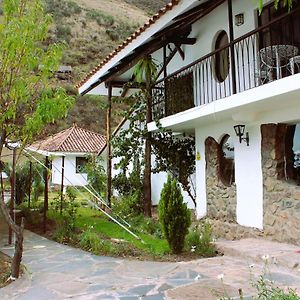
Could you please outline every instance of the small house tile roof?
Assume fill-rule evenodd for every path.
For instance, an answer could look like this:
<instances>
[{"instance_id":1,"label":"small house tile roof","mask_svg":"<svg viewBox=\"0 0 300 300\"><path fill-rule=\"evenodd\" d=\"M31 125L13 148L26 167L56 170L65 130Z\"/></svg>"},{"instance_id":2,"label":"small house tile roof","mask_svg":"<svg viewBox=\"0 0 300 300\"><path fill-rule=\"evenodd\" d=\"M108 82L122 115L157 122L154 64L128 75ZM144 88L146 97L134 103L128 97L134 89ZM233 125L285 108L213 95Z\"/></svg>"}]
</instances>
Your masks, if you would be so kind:
<instances>
[{"instance_id":1,"label":"small house tile roof","mask_svg":"<svg viewBox=\"0 0 300 300\"><path fill-rule=\"evenodd\" d=\"M107 55L102 62L98 65L84 78L76 85L76 88L78 88L85 83L97 72L130 43L132 42L139 36L148 28L153 24L157 22L166 12L172 10L174 6L175 6L182 0L172 0L167 4L148 20L144 25L139 28L112 52Z\"/></svg>"},{"instance_id":2,"label":"small house tile roof","mask_svg":"<svg viewBox=\"0 0 300 300\"><path fill-rule=\"evenodd\" d=\"M63 152L70 153L74 152L87 153L98 153L103 147L106 143L106 139L103 135L81 128L74 124L72 127L62 131L41 141L38 141L31 145L30 148L49 152Z\"/></svg>"}]
</instances>

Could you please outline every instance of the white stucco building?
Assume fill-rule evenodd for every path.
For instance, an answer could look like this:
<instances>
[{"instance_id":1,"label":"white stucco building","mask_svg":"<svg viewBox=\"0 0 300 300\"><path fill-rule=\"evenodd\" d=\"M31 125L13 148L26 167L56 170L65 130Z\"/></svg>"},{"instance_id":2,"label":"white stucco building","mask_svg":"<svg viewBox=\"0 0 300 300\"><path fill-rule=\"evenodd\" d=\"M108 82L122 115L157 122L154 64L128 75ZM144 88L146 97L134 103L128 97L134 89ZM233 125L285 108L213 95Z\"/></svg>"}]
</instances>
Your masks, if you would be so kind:
<instances>
[{"instance_id":1,"label":"white stucco building","mask_svg":"<svg viewBox=\"0 0 300 300\"><path fill-rule=\"evenodd\" d=\"M87 156L92 154L97 155L101 148L105 145L106 141L105 137L102 135L79 127L75 125L43 140L34 143L25 150L37 153L48 158L51 164L50 166L51 172L51 182L52 184L68 186L83 186L88 184L87 179L87 175L84 171L84 166L87 160ZM62 181L62 175L64 172L64 177Z\"/></svg>"},{"instance_id":2,"label":"white stucco building","mask_svg":"<svg viewBox=\"0 0 300 300\"><path fill-rule=\"evenodd\" d=\"M153 118L159 118L162 126L177 132L195 134L196 159L197 216L210 218L219 232L236 237L253 234L261 234L278 240L300 243L300 177L297 157L300 149L300 136L299 132L300 114L299 104L300 92L300 4L296 1L290 11L285 7L274 8L274 1L265 1L262 13L258 11L256 1L242 0L173 0L161 10L114 51L78 84L79 93L107 95L110 88L114 96L122 93L121 84L132 80L133 68L140 58L151 54L160 67L156 84L153 88ZM149 122L148 131L158 130L155 122Z\"/></svg>"}]
</instances>

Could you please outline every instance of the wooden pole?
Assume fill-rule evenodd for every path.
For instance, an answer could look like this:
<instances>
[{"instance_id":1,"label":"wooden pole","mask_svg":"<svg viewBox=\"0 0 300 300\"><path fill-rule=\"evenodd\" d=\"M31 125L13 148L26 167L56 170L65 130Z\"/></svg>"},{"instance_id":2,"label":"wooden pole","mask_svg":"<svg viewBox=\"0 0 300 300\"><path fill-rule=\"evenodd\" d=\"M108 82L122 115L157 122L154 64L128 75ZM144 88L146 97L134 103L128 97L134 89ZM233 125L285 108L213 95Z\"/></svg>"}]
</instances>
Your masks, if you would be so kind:
<instances>
[{"instance_id":1,"label":"wooden pole","mask_svg":"<svg viewBox=\"0 0 300 300\"><path fill-rule=\"evenodd\" d=\"M28 208L30 208L31 204L31 197L32 181L32 163L30 160L29 165L29 183L28 198Z\"/></svg>"},{"instance_id":2,"label":"wooden pole","mask_svg":"<svg viewBox=\"0 0 300 300\"><path fill-rule=\"evenodd\" d=\"M10 214L11 218L15 221L13 217L13 213L15 201L15 192L16 174L16 148L13 148L13 160L12 164L11 183L11 191L10 210ZM9 230L8 243L10 246L12 243L12 239L13 231L11 227L12 226L9 226Z\"/></svg>"},{"instance_id":3,"label":"wooden pole","mask_svg":"<svg viewBox=\"0 0 300 300\"><path fill-rule=\"evenodd\" d=\"M63 198L64 182L64 170L65 162L65 158L66 157L62 156L62 164L61 177L62 175L61 180L61 197L60 210L60 214L62 214L63 206Z\"/></svg>"},{"instance_id":4,"label":"wooden pole","mask_svg":"<svg viewBox=\"0 0 300 300\"><path fill-rule=\"evenodd\" d=\"M49 161L48 156L46 156L45 161L44 178L45 189L44 190L44 202L43 219L43 231L45 234L46 230L47 217L48 205L48 171Z\"/></svg>"},{"instance_id":5,"label":"wooden pole","mask_svg":"<svg viewBox=\"0 0 300 300\"><path fill-rule=\"evenodd\" d=\"M151 209L152 207L151 192L151 132L147 132L147 134L145 140L145 147L144 170L144 180L143 185L144 191L144 212L145 216L150 217L152 217L152 213ZM151 84L152 80L151 75L149 71L146 71L146 89L147 105L146 120L146 124L152 122L152 88Z\"/></svg>"},{"instance_id":6,"label":"wooden pole","mask_svg":"<svg viewBox=\"0 0 300 300\"><path fill-rule=\"evenodd\" d=\"M108 98L107 117L107 203L110 208L111 206L112 186L112 175L111 173L112 167L111 138L111 122L112 102L112 87L111 83L108 83Z\"/></svg>"}]
</instances>

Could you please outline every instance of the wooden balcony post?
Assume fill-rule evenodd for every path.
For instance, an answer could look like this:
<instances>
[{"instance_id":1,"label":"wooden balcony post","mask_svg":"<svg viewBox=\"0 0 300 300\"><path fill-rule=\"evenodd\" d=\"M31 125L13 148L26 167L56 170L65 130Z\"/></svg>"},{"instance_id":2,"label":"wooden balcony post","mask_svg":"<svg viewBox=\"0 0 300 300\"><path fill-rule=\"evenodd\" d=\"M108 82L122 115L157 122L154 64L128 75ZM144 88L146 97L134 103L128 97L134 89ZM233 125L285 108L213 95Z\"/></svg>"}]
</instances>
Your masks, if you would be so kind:
<instances>
[{"instance_id":1,"label":"wooden balcony post","mask_svg":"<svg viewBox=\"0 0 300 300\"><path fill-rule=\"evenodd\" d=\"M112 166L112 161L111 140L111 122L112 102L112 85L110 81L108 84L108 97L107 118L107 145L107 196L107 203L110 208L111 206L112 186L112 176L111 172Z\"/></svg>"},{"instance_id":2,"label":"wooden balcony post","mask_svg":"<svg viewBox=\"0 0 300 300\"><path fill-rule=\"evenodd\" d=\"M234 43L233 45L234 38L233 23L232 4L232 0L228 0L228 13L229 29L229 33L230 51L230 59L231 65L230 63L231 68L232 86L232 93L235 94L236 94L237 90L236 89L236 77L235 66L235 62Z\"/></svg>"}]
</instances>

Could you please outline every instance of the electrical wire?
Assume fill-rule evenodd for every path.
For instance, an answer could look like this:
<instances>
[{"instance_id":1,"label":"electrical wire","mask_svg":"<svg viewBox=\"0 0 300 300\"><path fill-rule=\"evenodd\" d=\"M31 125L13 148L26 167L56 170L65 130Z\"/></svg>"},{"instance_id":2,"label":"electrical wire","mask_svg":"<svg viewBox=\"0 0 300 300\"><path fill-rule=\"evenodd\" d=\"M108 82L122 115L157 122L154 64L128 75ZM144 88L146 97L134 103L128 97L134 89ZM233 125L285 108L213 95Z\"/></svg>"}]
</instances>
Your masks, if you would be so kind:
<instances>
[{"instance_id":1,"label":"electrical wire","mask_svg":"<svg viewBox=\"0 0 300 300\"><path fill-rule=\"evenodd\" d=\"M93 202L90 200L88 200L91 204L103 213L110 219L120 226L121 227L131 235L142 242L142 243L146 243L143 240L125 226L121 223L119 221L104 210L97 204ZM28 151L24 149L22 150L34 160L48 170L50 170L48 167L35 157ZM87 188L88 187L83 186L90 194L102 204L105 203L106 207L107 207L110 209L106 203L100 198L98 197ZM76 191L84 198L86 198L85 197L79 189L75 186L73 186ZM66 177L65 177L68 182L72 185L72 182ZM57 171L61 173L61 172L58 168L54 166L54 167Z\"/></svg>"}]
</instances>

